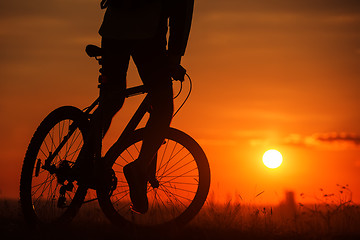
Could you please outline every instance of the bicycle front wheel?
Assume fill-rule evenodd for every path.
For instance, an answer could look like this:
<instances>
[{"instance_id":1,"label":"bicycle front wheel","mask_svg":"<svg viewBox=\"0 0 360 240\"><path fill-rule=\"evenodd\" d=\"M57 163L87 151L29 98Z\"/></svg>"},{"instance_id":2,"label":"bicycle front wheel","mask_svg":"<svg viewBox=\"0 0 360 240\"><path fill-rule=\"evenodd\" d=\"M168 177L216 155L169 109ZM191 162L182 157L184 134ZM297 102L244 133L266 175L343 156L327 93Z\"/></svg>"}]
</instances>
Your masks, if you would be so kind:
<instances>
[{"instance_id":1,"label":"bicycle front wheel","mask_svg":"<svg viewBox=\"0 0 360 240\"><path fill-rule=\"evenodd\" d=\"M116 188L109 197L109 191L98 189L97 192L100 205L105 214L114 224L122 226L132 226L140 228L163 228L182 225L190 221L201 209L207 197L210 184L210 171L208 161L205 154L196 141L186 134L178 130L171 128L164 142L158 151L156 158L156 166L155 177L148 181L148 190L149 210L144 214L138 214L131 211L131 201L129 195L129 189L123 173L123 167L130 162L134 161L138 157L141 147L144 134L144 129L136 130L123 146L120 154L113 166L117 182Z\"/></svg>"},{"instance_id":2,"label":"bicycle front wheel","mask_svg":"<svg viewBox=\"0 0 360 240\"><path fill-rule=\"evenodd\" d=\"M52 112L43 120L34 134L28 147L23 164L22 169L20 183L20 201L25 220L30 224L44 224L67 223L75 216L81 205L87 192L86 188L77 186L75 182L68 180L69 174L83 145L88 125L88 121L81 110L70 106L65 106L57 109ZM52 158L51 162L46 163L46 159Z\"/></svg>"}]
</instances>

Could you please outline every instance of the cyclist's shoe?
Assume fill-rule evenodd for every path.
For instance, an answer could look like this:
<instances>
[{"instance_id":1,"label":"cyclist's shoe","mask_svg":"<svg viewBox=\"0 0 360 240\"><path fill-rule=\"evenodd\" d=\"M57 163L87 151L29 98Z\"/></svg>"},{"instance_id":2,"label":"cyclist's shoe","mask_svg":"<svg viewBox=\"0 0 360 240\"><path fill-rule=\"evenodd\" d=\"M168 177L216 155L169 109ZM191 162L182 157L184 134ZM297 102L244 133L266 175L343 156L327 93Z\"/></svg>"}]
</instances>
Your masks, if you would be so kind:
<instances>
[{"instance_id":1,"label":"cyclist's shoe","mask_svg":"<svg viewBox=\"0 0 360 240\"><path fill-rule=\"evenodd\" d=\"M130 196L132 203L132 210L135 212L142 214L146 213L148 209L147 186L147 181L146 174L141 174L141 172L137 166L134 162L132 162L126 165L125 165L123 169L124 175L127 181L129 186Z\"/></svg>"}]
</instances>

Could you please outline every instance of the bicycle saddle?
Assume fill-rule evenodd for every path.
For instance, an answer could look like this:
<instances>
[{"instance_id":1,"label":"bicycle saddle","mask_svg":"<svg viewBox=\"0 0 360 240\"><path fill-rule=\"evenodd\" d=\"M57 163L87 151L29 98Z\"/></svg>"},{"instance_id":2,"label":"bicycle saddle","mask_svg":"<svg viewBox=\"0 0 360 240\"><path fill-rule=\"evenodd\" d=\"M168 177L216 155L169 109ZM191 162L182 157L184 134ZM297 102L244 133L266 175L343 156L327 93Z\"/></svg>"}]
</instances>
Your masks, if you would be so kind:
<instances>
[{"instance_id":1,"label":"bicycle saddle","mask_svg":"<svg viewBox=\"0 0 360 240\"><path fill-rule=\"evenodd\" d=\"M85 50L88 56L91 57L97 57L102 56L103 51L100 47L93 45L87 45Z\"/></svg>"}]
</instances>

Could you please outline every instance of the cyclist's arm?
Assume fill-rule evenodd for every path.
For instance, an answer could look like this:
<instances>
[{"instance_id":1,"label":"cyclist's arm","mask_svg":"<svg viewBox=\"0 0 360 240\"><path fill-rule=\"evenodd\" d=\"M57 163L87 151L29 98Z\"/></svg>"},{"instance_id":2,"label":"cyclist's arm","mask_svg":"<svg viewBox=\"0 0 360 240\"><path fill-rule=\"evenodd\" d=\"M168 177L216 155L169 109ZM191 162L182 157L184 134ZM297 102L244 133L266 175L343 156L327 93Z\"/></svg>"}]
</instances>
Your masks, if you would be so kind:
<instances>
[{"instance_id":1,"label":"cyclist's arm","mask_svg":"<svg viewBox=\"0 0 360 240\"><path fill-rule=\"evenodd\" d=\"M168 53L170 58L178 64L180 64L181 56L184 55L187 44L191 26L193 11L194 4L194 0L170 0L171 4L169 11L169 25L170 29L169 32Z\"/></svg>"}]
</instances>

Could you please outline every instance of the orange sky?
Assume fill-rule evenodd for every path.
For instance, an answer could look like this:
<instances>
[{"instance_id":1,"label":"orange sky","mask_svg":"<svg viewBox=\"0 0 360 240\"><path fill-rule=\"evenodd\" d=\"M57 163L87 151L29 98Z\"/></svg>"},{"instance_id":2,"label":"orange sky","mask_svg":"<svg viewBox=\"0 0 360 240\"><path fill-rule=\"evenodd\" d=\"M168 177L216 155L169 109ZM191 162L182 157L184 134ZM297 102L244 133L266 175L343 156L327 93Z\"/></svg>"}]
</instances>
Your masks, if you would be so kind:
<instances>
[{"instance_id":1,"label":"orange sky","mask_svg":"<svg viewBox=\"0 0 360 240\"><path fill-rule=\"evenodd\" d=\"M203 147L210 161L212 173L212 190L218 199L230 198L250 202L276 202L283 199L284 191L294 191L297 201L315 201L323 192L339 194L339 188L336 184L344 185L348 184L355 202L360 203L360 110L360 3L356 0L222 0L196 0L192 30L186 55L183 63L193 80L194 89L189 101L173 122L173 126L183 130L195 138ZM38 124L53 108L63 105L87 106L97 95L97 63L85 57L84 48L88 43L99 44L100 38L97 33L103 13L99 8L99 0L77 0L25 1L20 2L0 1L0 131L0 197L14 197L18 195L20 168L29 141ZM261 162L262 153L271 148L278 149L283 154L284 162L280 168L273 170L267 169ZM140 82L132 66L129 76L130 85ZM116 131L124 115L118 115L111 130ZM108 142L116 137L116 133L111 133L106 137ZM138 100L129 100L128 106L133 107ZM254 196L264 191L258 198Z\"/></svg>"}]
</instances>

